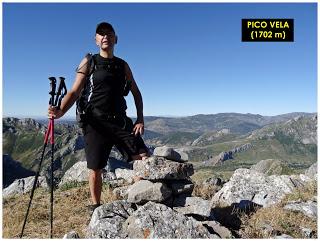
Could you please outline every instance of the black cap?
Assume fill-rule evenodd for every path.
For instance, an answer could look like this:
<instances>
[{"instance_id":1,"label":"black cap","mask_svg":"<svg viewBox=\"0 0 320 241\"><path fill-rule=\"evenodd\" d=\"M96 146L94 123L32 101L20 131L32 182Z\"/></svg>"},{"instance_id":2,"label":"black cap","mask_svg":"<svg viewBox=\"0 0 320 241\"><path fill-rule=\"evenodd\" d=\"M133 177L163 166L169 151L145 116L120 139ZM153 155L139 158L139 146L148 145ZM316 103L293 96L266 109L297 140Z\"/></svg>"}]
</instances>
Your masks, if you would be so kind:
<instances>
[{"instance_id":1,"label":"black cap","mask_svg":"<svg viewBox=\"0 0 320 241\"><path fill-rule=\"evenodd\" d=\"M102 22L98 24L96 28L96 33L101 34L102 32L102 34L108 31L113 31L111 32L115 33L114 29L111 24L110 24L106 22Z\"/></svg>"}]
</instances>

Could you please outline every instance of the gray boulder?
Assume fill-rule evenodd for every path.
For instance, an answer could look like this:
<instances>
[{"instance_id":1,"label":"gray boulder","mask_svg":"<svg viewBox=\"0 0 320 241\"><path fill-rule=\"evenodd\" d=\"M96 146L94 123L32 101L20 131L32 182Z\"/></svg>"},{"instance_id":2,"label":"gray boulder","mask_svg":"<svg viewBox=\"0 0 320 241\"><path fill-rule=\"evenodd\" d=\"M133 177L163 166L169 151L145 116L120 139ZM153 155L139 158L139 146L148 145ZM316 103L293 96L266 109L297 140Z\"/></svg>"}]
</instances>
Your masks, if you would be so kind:
<instances>
[{"instance_id":1,"label":"gray boulder","mask_svg":"<svg viewBox=\"0 0 320 241\"><path fill-rule=\"evenodd\" d=\"M175 180L175 181L168 183L168 185L171 189L173 193L174 194L176 195L184 193L189 193L191 194L193 190L194 186L195 185L191 182L186 180Z\"/></svg>"},{"instance_id":2,"label":"gray boulder","mask_svg":"<svg viewBox=\"0 0 320 241\"><path fill-rule=\"evenodd\" d=\"M221 178L217 177L210 177L208 178L201 182L203 183L200 183L204 186L222 186L223 182Z\"/></svg>"},{"instance_id":3,"label":"gray boulder","mask_svg":"<svg viewBox=\"0 0 320 241\"><path fill-rule=\"evenodd\" d=\"M228 182L213 196L212 201L214 203L222 202L226 203L230 205L233 203L239 203L243 200L250 201L263 206L267 207L274 204L279 202L286 194L290 193L298 186L303 185L303 181L299 178L295 176L291 176L283 175L279 176L275 175L268 176L264 174L248 169L240 168L235 171L229 182Z\"/></svg>"},{"instance_id":4,"label":"gray boulder","mask_svg":"<svg viewBox=\"0 0 320 241\"><path fill-rule=\"evenodd\" d=\"M108 171L104 169L103 168L102 175L103 182L110 182L117 181L117 178L115 173L110 171Z\"/></svg>"},{"instance_id":5,"label":"gray boulder","mask_svg":"<svg viewBox=\"0 0 320 241\"><path fill-rule=\"evenodd\" d=\"M133 177L134 179L135 173L133 170L122 168L118 168L116 169L115 170L115 174L117 179L122 179L126 180L129 184L134 182Z\"/></svg>"},{"instance_id":6,"label":"gray boulder","mask_svg":"<svg viewBox=\"0 0 320 241\"><path fill-rule=\"evenodd\" d=\"M309 167L305 172L305 175L312 179L317 180L317 163L315 163Z\"/></svg>"},{"instance_id":7,"label":"gray boulder","mask_svg":"<svg viewBox=\"0 0 320 241\"><path fill-rule=\"evenodd\" d=\"M133 214L134 210L131 203L127 203L129 202L123 200L117 201L111 203L105 204L95 209L88 227L86 237L87 239L98 238L119 238L121 239L127 237L126 233L123 232L122 227L123 224L128 217Z\"/></svg>"},{"instance_id":8,"label":"gray boulder","mask_svg":"<svg viewBox=\"0 0 320 241\"><path fill-rule=\"evenodd\" d=\"M81 182L88 181L89 174L89 170L87 167L87 162L85 161L80 161L76 163L75 163L71 168L66 171L59 184L60 187L65 184L67 183L74 182Z\"/></svg>"},{"instance_id":9,"label":"gray boulder","mask_svg":"<svg viewBox=\"0 0 320 241\"><path fill-rule=\"evenodd\" d=\"M170 180L174 180L185 179L190 176L194 173L193 165L190 163L180 163L168 160L162 157L153 156L144 160L138 161L133 164L133 170L135 171L136 175L148 180L163 180L165 179Z\"/></svg>"},{"instance_id":10,"label":"gray boulder","mask_svg":"<svg viewBox=\"0 0 320 241\"><path fill-rule=\"evenodd\" d=\"M80 238L78 234L79 233L77 233L74 231L70 231L70 232L64 235L63 239L79 239Z\"/></svg>"},{"instance_id":11,"label":"gray boulder","mask_svg":"<svg viewBox=\"0 0 320 241\"><path fill-rule=\"evenodd\" d=\"M174 149L170 147L164 146L160 147L156 147L154 150L153 155L166 158L167 159L180 162L188 161L188 154L178 149Z\"/></svg>"},{"instance_id":12,"label":"gray boulder","mask_svg":"<svg viewBox=\"0 0 320 241\"><path fill-rule=\"evenodd\" d=\"M313 238L313 236L314 236L316 232L313 230L309 228L307 228L300 226L299 229L300 227L301 234L302 234L304 238Z\"/></svg>"},{"instance_id":13,"label":"gray boulder","mask_svg":"<svg viewBox=\"0 0 320 241\"><path fill-rule=\"evenodd\" d=\"M122 199L123 199L127 200L128 196L128 188L129 190L130 186L120 186L122 187L118 187L114 188L112 192L113 192L113 194Z\"/></svg>"},{"instance_id":14,"label":"gray boulder","mask_svg":"<svg viewBox=\"0 0 320 241\"><path fill-rule=\"evenodd\" d=\"M15 180L11 185L4 189L3 188L2 195L4 197L6 197L19 194L24 194L32 190L34 182L35 176L31 176L24 178ZM40 187L47 188L47 185L45 177L41 176L39 176L37 182L36 187Z\"/></svg>"},{"instance_id":15,"label":"gray boulder","mask_svg":"<svg viewBox=\"0 0 320 241\"><path fill-rule=\"evenodd\" d=\"M165 200L170 197L172 192L165 184L161 183L153 183L147 180L142 180L135 183L128 188L127 192L128 196L127 200L129 201L127 202L135 203L139 204L149 202L147 201L161 202Z\"/></svg>"},{"instance_id":16,"label":"gray boulder","mask_svg":"<svg viewBox=\"0 0 320 241\"><path fill-rule=\"evenodd\" d=\"M213 229L215 233L216 233L221 237L219 238L225 239L229 239L234 238L234 237L229 229L221 225L219 222L215 221L203 221L202 224L209 227Z\"/></svg>"},{"instance_id":17,"label":"gray boulder","mask_svg":"<svg viewBox=\"0 0 320 241\"><path fill-rule=\"evenodd\" d=\"M178 239L201 238L218 238L216 235L212 235L200 222L191 217L187 217L173 210L165 205L157 203L152 202L148 202L148 203L138 208L125 222L123 227L127 234L129 239L130 238L140 239L145 238L155 239L159 238L170 239L176 238Z\"/></svg>"},{"instance_id":18,"label":"gray boulder","mask_svg":"<svg viewBox=\"0 0 320 241\"><path fill-rule=\"evenodd\" d=\"M317 219L317 202L312 201L310 200L306 202L302 202L298 200L299 201L291 201L283 207L286 210L295 211L300 212L309 217L313 219Z\"/></svg>"},{"instance_id":19,"label":"gray boulder","mask_svg":"<svg viewBox=\"0 0 320 241\"><path fill-rule=\"evenodd\" d=\"M275 239L293 239L293 237L289 235L285 234L282 234L280 235L272 237Z\"/></svg>"},{"instance_id":20,"label":"gray boulder","mask_svg":"<svg viewBox=\"0 0 320 241\"><path fill-rule=\"evenodd\" d=\"M205 217L210 217L211 209L211 202L203 199L199 197L186 197L184 207L174 207L173 209L185 215L191 215L189 214L197 215Z\"/></svg>"},{"instance_id":21,"label":"gray boulder","mask_svg":"<svg viewBox=\"0 0 320 241\"><path fill-rule=\"evenodd\" d=\"M89 170L87 167L87 162L85 161L80 161L76 163L73 166L67 170L63 176L59 184L59 188L60 187L67 183L78 182L88 182L89 174ZM103 182L107 182L114 186L122 185L123 181L117 180L115 173L106 171L107 170L103 169L102 174L102 176Z\"/></svg>"}]
</instances>

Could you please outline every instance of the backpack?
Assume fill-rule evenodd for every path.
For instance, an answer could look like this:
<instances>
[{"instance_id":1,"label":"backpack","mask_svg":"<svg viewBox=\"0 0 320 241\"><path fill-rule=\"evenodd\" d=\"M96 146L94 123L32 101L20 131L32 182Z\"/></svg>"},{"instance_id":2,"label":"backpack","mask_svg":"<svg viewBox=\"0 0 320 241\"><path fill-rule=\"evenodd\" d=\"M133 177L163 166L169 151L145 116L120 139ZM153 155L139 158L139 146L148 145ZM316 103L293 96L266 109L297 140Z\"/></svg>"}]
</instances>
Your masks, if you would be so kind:
<instances>
[{"instance_id":1,"label":"backpack","mask_svg":"<svg viewBox=\"0 0 320 241\"><path fill-rule=\"evenodd\" d=\"M90 79L93 73L97 68L97 66L95 62L95 60L92 53L88 53L86 56L87 60L88 58L89 69L89 73L86 77L86 82L77 100L76 101L76 119L79 125L79 127L83 127L86 123L88 112L90 105L87 101L86 98L86 94L88 90L90 82ZM129 93L131 89L132 83L132 81L126 79L125 84L123 91L123 96L127 96ZM125 63L124 61L123 64Z\"/></svg>"}]
</instances>

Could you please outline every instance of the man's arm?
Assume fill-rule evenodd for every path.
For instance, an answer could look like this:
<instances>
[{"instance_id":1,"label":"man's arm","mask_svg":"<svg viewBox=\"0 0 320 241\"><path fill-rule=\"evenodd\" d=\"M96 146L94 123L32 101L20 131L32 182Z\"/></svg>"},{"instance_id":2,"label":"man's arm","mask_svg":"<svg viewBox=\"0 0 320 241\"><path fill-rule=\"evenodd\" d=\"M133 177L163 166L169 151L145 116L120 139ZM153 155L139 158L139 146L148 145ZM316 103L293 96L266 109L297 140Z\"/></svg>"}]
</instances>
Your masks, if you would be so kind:
<instances>
[{"instance_id":1,"label":"man's arm","mask_svg":"<svg viewBox=\"0 0 320 241\"><path fill-rule=\"evenodd\" d=\"M137 119L134 128L134 132L137 136L138 133L143 134L144 130L144 126L143 107L143 102L141 93L133 77L132 71L127 63L125 63L125 72L127 80L131 80L132 84L131 88L131 92L134 98L137 114Z\"/></svg>"},{"instance_id":2,"label":"man's arm","mask_svg":"<svg viewBox=\"0 0 320 241\"><path fill-rule=\"evenodd\" d=\"M85 72L77 72L75 79L75 80L71 89L66 95L63 99L61 103L60 110L55 107L49 106L48 113L48 117L51 118L52 116L56 119L57 119L63 116L72 106L78 98L85 84L86 79L86 75ZM86 65L88 61L85 57L80 64L80 66L82 66Z\"/></svg>"}]
</instances>

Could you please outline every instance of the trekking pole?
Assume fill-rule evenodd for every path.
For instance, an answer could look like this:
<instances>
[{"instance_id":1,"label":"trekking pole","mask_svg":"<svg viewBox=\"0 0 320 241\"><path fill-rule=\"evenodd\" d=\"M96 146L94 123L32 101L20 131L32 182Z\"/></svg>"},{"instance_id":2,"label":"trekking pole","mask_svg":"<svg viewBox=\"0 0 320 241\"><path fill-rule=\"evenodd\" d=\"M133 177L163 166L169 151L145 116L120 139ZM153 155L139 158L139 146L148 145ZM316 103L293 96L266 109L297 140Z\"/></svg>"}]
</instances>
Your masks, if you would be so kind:
<instances>
[{"instance_id":1,"label":"trekking pole","mask_svg":"<svg viewBox=\"0 0 320 241\"><path fill-rule=\"evenodd\" d=\"M49 217L50 227L50 239L52 238L53 222L53 173L54 153L54 117L51 117L50 120L49 124L51 127L50 131L51 155L51 161L50 180L50 213ZM51 91L48 93L52 95L51 96L49 103L53 106L55 106L55 102L54 98L55 94L56 80L54 77L49 77L51 87Z\"/></svg>"},{"instance_id":2,"label":"trekking pole","mask_svg":"<svg viewBox=\"0 0 320 241\"><path fill-rule=\"evenodd\" d=\"M51 148L51 177L50 194L51 192L50 199L50 216L49 214L50 222L50 238L52 238L53 226L53 185L54 177L53 173L54 157L54 117L50 117L51 130L50 128L51 135L50 133L51 139L50 138ZM52 95L51 104L55 107L60 108L60 106L62 99L65 95L67 92L66 86L64 80L66 79L62 77L59 77L60 81L60 83L56 94L52 91L51 95ZM52 83L52 87L55 87L55 78L51 77L49 78ZM56 99L54 101L54 95L56 95Z\"/></svg>"},{"instance_id":3,"label":"trekking pole","mask_svg":"<svg viewBox=\"0 0 320 241\"><path fill-rule=\"evenodd\" d=\"M44 157L45 150L50 136L51 150L51 171L50 194L51 192L50 199L50 216L49 214L50 222L50 238L52 238L53 222L53 174L54 152L54 119L52 116L49 121L48 128L45 136L43 149L40 162L38 168L31 193L29 203L25 217L21 233L19 238L22 238L27 219L29 211L32 201L37 182L41 168ZM57 94L55 91L56 87L56 77L49 77L51 89L49 93L51 96L49 103L50 105L60 107L61 101L64 96L67 92L66 86L63 77L60 77L60 82ZM56 99L53 98L56 94Z\"/></svg>"},{"instance_id":4,"label":"trekking pole","mask_svg":"<svg viewBox=\"0 0 320 241\"><path fill-rule=\"evenodd\" d=\"M22 230L20 234L20 238L22 238L24 230L28 216L29 212L33 197L35 189L36 188L39 175L41 168L41 167L44 157L45 150L48 142L48 138L50 131L51 126L49 122L49 124L48 129L45 136L44 144L42 153L38 168L34 181L32 190L31 191L30 198L26 214L25 215L24 224L23 222Z\"/></svg>"}]
</instances>

